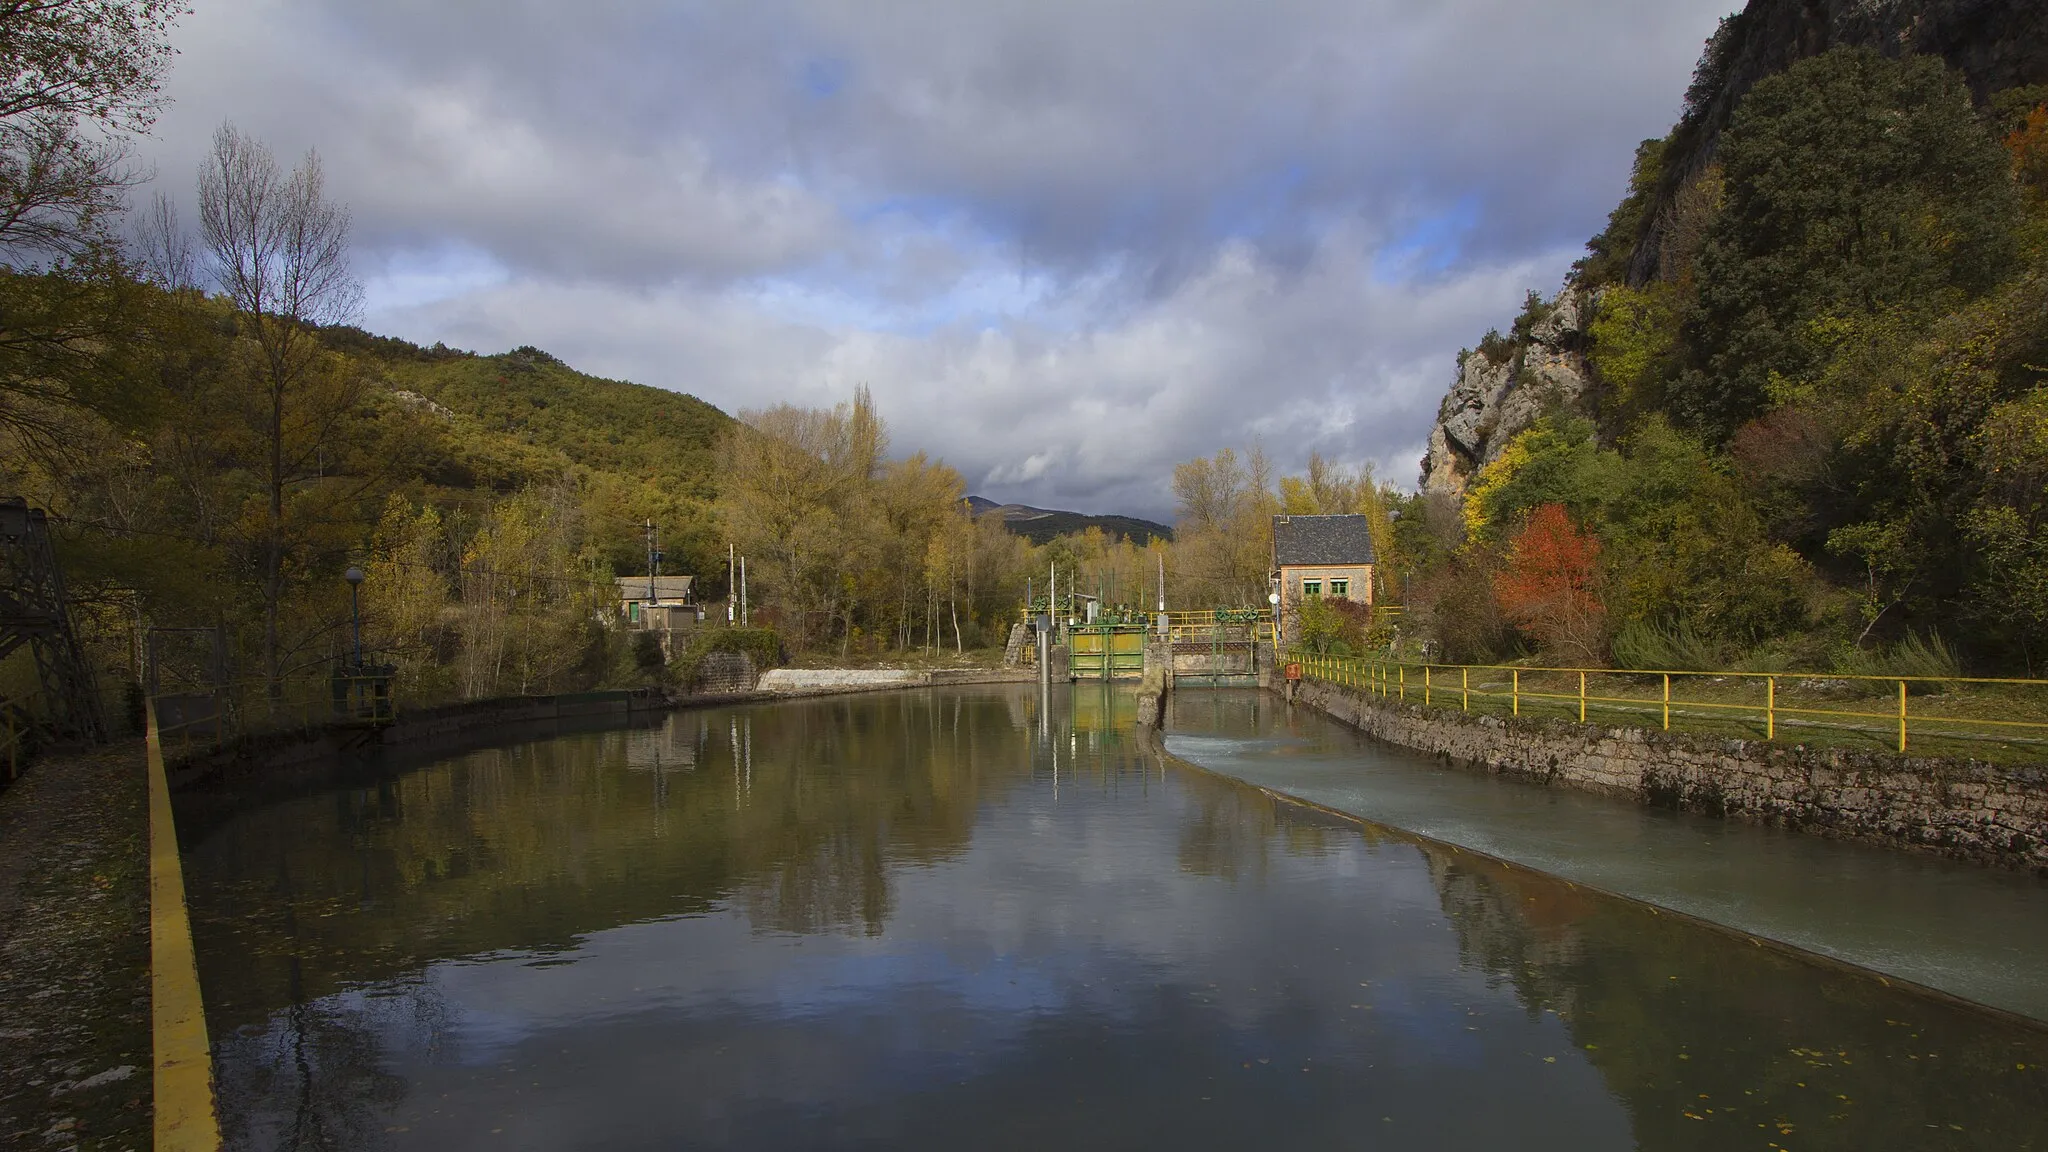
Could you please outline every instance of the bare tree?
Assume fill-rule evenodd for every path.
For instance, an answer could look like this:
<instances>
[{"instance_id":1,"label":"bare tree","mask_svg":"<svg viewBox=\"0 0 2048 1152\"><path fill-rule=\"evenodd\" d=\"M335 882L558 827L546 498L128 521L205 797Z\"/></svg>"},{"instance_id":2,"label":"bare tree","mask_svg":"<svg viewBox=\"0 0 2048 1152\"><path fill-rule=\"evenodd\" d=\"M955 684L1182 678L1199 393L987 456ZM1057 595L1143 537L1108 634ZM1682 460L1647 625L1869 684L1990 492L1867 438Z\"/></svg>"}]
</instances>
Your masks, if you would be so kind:
<instances>
[{"instance_id":1,"label":"bare tree","mask_svg":"<svg viewBox=\"0 0 2048 1152\"><path fill-rule=\"evenodd\" d=\"M154 195L150 209L139 221L136 229L135 258L143 277L174 293L193 287L197 284L197 257L191 236L184 228L175 202L159 192Z\"/></svg>"},{"instance_id":2,"label":"bare tree","mask_svg":"<svg viewBox=\"0 0 2048 1152\"><path fill-rule=\"evenodd\" d=\"M0 0L0 262L13 269L40 258L72 259L85 255L109 239L107 228L135 174L127 167L126 137L149 129L161 107L160 83L173 54L167 39L171 24L189 9L175 0Z\"/></svg>"},{"instance_id":3,"label":"bare tree","mask_svg":"<svg viewBox=\"0 0 2048 1152\"><path fill-rule=\"evenodd\" d=\"M345 371L318 342L315 326L352 320L360 304L361 288L350 272L348 258L350 218L346 208L327 200L319 157L310 151L288 175L281 172L269 149L225 122L217 131L199 180L201 234L213 281L238 309L247 336L254 343L264 409L261 414L268 516L262 545L265 672L274 696L280 689L283 666L279 616L286 583L286 499L288 488L307 473L357 399L354 389L335 375Z\"/></svg>"}]
</instances>

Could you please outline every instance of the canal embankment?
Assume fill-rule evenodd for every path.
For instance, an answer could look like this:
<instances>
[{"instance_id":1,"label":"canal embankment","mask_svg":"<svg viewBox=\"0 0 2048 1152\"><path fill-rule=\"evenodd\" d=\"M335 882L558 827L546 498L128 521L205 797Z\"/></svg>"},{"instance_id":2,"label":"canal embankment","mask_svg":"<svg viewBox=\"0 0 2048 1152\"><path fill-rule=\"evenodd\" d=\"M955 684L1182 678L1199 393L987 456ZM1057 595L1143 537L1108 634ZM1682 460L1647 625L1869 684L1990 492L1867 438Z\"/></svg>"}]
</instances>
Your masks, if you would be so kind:
<instances>
[{"instance_id":1,"label":"canal embankment","mask_svg":"<svg viewBox=\"0 0 2048 1152\"><path fill-rule=\"evenodd\" d=\"M675 695L654 689L616 690L478 700L400 711L392 719L372 725L346 718L320 725L244 735L220 745L191 747L166 752L172 789L225 773L276 774L331 764L375 750L430 757L476 744L538 738L554 732L644 722L670 710L744 703L929 687L1028 682L1036 677L1030 668L958 668L923 670L869 669L775 669L726 690Z\"/></svg>"},{"instance_id":2,"label":"canal embankment","mask_svg":"<svg viewBox=\"0 0 2048 1152\"><path fill-rule=\"evenodd\" d=\"M1364 691L1312 679L1285 683L1287 697L1380 740L1438 758L1448 764L1547 784L1628 797L1644 804L1916 850L2048 876L2048 764L2020 765L1797 745L1570 723L1552 718L1498 717L1378 698Z\"/></svg>"}]
</instances>

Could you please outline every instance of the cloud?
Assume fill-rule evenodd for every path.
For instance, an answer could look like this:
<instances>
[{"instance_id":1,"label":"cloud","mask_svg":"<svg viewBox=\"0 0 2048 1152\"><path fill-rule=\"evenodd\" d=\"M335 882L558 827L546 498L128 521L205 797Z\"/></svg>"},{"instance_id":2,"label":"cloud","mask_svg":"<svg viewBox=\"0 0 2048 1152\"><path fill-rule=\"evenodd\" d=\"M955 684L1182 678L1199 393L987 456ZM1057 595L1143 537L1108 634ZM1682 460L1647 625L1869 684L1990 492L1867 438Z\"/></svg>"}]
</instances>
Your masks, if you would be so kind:
<instances>
[{"instance_id":1,"label":"cloud","mask_svg":"<svg viewBox=\"0 0 2048 1152\"><path fill-rule=\"evenodd\" d=\"M1527 288L1550 288L1620 194L1635 141L1668 128L1700 44L1730 0L1584 0L1536 7L1504 0L1301 0L1198 6L1169 2L763 0L753 4L447 0L219 0L180 27L172 109L145 150L171 192L184 192L213 125L229 117L288 156L316 146L353 213L375 329L487 351L535 343L588 370L693 392L724 407L841 400L855 383L870 383L903 448L941 454L990 496L1166 517L1170 463L1258 436L1288 465L1315 448L1407 483L1458 348L1507 321Z\"/></svg>"}]
</instances>

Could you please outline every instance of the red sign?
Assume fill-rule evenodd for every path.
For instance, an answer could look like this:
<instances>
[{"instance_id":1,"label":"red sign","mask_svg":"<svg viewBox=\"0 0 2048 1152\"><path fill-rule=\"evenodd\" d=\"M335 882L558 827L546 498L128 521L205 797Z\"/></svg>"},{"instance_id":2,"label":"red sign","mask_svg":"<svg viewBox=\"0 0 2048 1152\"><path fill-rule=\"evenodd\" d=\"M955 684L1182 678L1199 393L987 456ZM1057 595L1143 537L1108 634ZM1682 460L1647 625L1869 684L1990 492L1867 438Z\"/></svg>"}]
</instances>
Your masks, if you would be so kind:
<instances>
[{"instance_id":1,"label":"red sign","mask_svg":"<svg viewBox=\"0 0 2048 1152\"><path fill-rule=\"evenodd\" d=\"M1287 681L1298 681L1302 679L1302 666L1298 663L1288 663L1284 669L1284 676Z\"/></svg>"}]
</instances>

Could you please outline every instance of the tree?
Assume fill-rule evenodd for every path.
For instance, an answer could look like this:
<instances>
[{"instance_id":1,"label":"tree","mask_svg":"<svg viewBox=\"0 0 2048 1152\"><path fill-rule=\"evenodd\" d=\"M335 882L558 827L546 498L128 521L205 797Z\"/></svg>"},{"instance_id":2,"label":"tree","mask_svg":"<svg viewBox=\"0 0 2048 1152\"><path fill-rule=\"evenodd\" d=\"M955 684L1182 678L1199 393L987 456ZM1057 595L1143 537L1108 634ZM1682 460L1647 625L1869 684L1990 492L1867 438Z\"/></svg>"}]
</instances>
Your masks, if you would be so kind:
<instances>
[{"instance_id":1,"label":"tree","mask_svg":"<svg viewBox=\"0 0 2048 1152\"><path fill-rule=\"evenodd\" d=\"M1495 576L1495 592L1504 616L1535 638L1545 651L1581 664L1598 661L1605 647L1605 608L1598 594L1600 543L1575 525L1563 505L1552 503L1536 508L1513 539L1506 567Z\"/></svg>"},{"instance_id":2,"label":"tree","mask_svg":"<svg viewBox=\"0 0 2048 1152\"><path fill-rule=\"evenodd\" d=\"M1684 323L1689 362L1669 386L1669 403L1679 423L1717 442L1812 381L1827 357L1826 341L1815 339L1815 321L1872 315L1899 308L1923 316L1990 288L2013 264L2017 200L2008 157L1976 111L1961 76L1932 56L1889 60L1867 49L1835 49L1758 82L1740 105L1720 146L1726 201L1707 229L1695 266L1698 296Z\"/></svg>"},{"instance_id":3,"label":"tree","mask_svg":"<svg viewBox=\"0 0 2048 1152\"><path fill-rule=\"evenodd\" d=\"M167 39L171 24L188 9L170 0L5 0L0 3L0 262L13 269L39 259L78 260L108 242L108 223L119 211L123 192L133 179L125 165L127 137L149 130L161 108L160 84L173 54Z\"/></svg>"},{"instance_id":4,"label":"tree","mask_svg":"<svg viewBox=\"0 0 2048 1152\"><path fill-rule=\"evenodd\" d=\"M1186 602L1230 606L1264 603L1271 555L1271 518L1282 506L1272 491L1271 464L1257 445L1241 458L1231 449L1222 449L1211 459L1198 459L1175 466L1173 490L1178 501L1175 574L1179 598Z\"/></svg>"},{"instance_id":5,"label":"tree","mask_svg":"<svg viewBox=\"0 0 2048 1152\"><path fill-rule=\"evenodd\" d=\"M137 300L121 271L111 226L133 177L125 165L127 137L148 130L160 107L159 84L171 56L166 34L183 6L158 0L0 0L0 280L0 431L16 441L12 448L50 455L65 449L56 408L76 404L102 411L114 409L128 392L128 354L141 342L135 330Z\"/></svg>"},{"instance_id":6,"label":"tree","mask_svg":"<svg viewBox=\"0 0 2048 1152\"><path fill-rule=\"evenodd\" d=\"M320 159L310 151L289 175L281 173L269 149L225 122L215 133L212 150L199 175L202 238L214 282L239 311L238 321L256 353L251 368L262 399L257 417L266 515L261 526L260 588L263 604L263 663L272 694L278 694L286 668L280 615L287 588L288 537L287 500L296 482L325 474L325 454L362 396L360 381L344 362L319 344L314 326L344 322L354 317L362 292L347 263L350 220L347 209L326 199Z\"/></svg>"}]
</instances>

